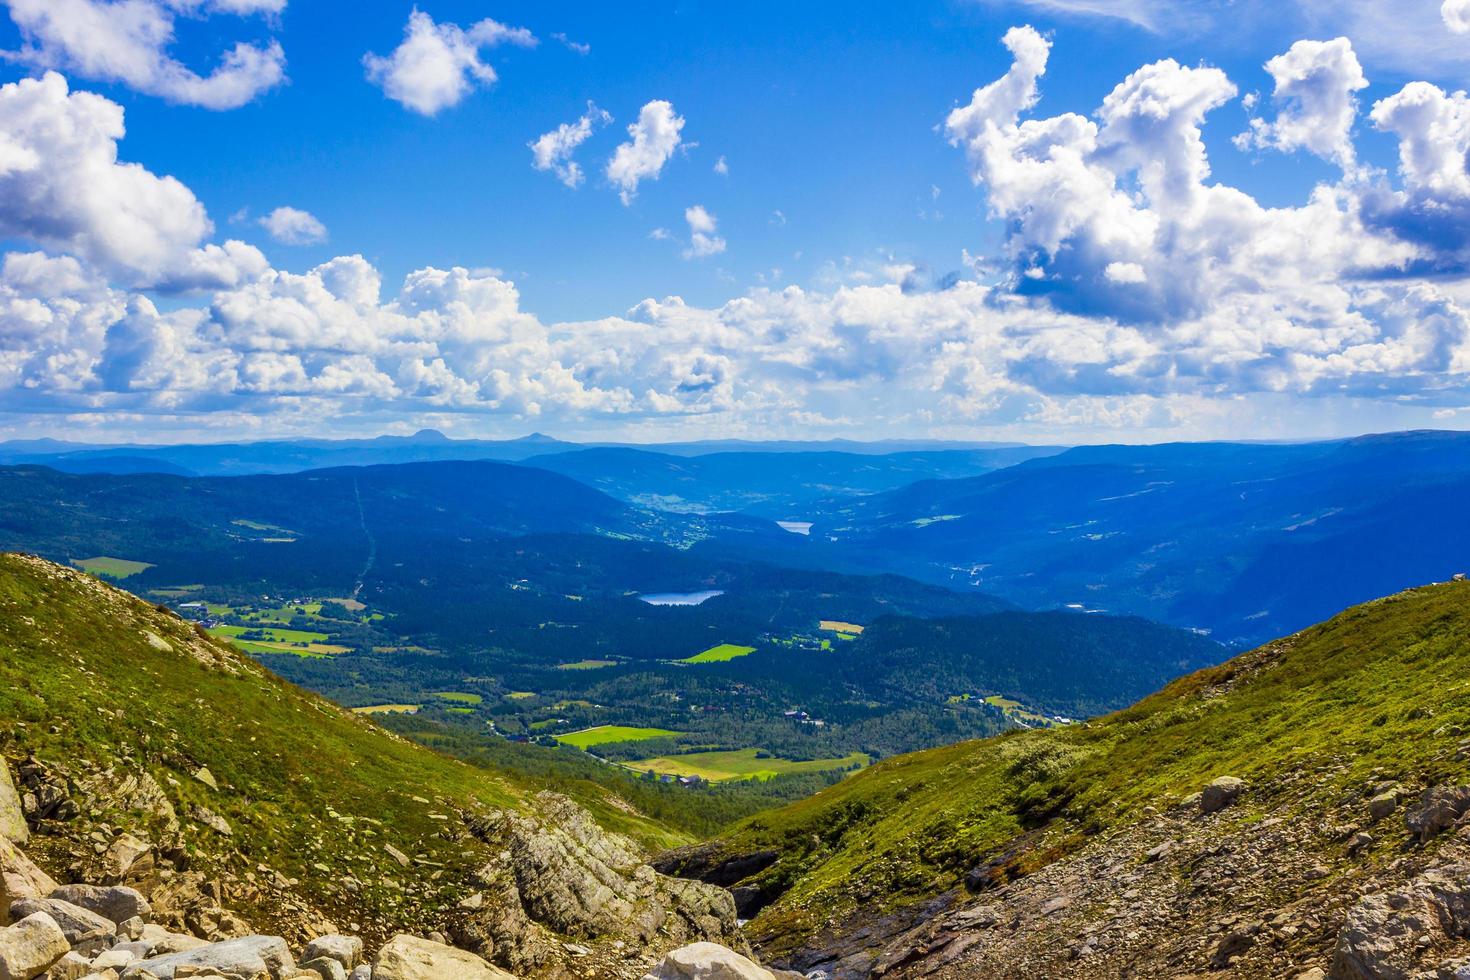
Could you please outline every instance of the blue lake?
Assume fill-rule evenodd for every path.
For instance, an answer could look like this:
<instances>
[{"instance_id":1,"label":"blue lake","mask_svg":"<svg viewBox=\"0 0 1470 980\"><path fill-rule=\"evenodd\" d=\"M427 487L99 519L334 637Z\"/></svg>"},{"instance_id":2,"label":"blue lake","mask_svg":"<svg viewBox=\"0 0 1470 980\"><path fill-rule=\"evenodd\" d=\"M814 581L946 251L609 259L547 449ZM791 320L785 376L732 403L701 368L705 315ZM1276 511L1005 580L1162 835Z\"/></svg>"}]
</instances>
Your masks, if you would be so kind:
<instances>
[{"instance_id":1,"label":"blue lake","mask_svg":"<svg viewBox=\"0 0 1470 980\"><path fill-rule=\"evenodd\" d=\"M722 589L687 593L656 593L639 595L639 599L652 605L665 606L698 606L709 599L723 594Z\"/></svg>"}]
</instances>

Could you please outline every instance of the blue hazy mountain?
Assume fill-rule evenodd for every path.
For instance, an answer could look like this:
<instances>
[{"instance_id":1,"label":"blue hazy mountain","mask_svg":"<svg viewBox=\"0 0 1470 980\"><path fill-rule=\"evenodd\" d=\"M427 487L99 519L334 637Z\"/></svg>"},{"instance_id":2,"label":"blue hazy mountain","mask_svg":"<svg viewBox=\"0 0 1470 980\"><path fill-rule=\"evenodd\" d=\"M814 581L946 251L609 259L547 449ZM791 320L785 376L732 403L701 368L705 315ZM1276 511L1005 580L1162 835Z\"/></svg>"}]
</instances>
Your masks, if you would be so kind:
<instances>
[{"instance_id":1,"label":"blue hazy mountain","mask_svg":"<svg viewBox=\"0 0 1470 980\"><path fill-rule=\"evenodd\" d=\"M0 465L43 465L68 472L162 472L206 476L288 473L339 466L361 466L416 462L480 460L521 461L534 457L585 449L644 449L671 456L697 457L717 453L761 454L766 461L789 454L841 454L848 457L938 453L940 464L951 454L978 452L984 458L1019 460L1061 451L1056 447L1028 447L1011 443L898 440L862 442L848 440L755 442L732 440L682 442L643 447L616 443L571 443L539 433L506 440L453 439L435 430L422 430L409 436L383 436L367 439L303 439L237 443L158 445L120 444L95 445L46 439L0 442ZM952 463L935 472L913 471L910 479L972 475L994 468L984 464L968 472L955 472ZM909 481L900 480L883 485L886 490Z\"/></svg>"},{"instance_id":2,"label":"blue hazy mountain","mask_svg":"<svg viewBox=\"0 0 1470 980\"><path fill-rule=\"evenodd\" d=\"M923 479L950 479L977 476L1025 461L1055 454L1062 450L1049 447L1003 447L984 449L905 450L879 454L829 451L723 451L697 455L678 455L666 452L614 447L589 449L532 457L527 463L570 476L622 500L667 510L694 512L742 511L781 520L804 521L812 507L825 498L866 495L892 490Z\"/></svg>"},{"instance_id":3,"label":"blue hazy mountain","mask_svg":"<svg viewBox=\"0 0 1470 980\"><path fill-rule=\"evenodd\" d=\"M1082 447L973 478L924 481L887 493L830 501L820 507L809 541L784 540L785 560L887 570L954 587L975 587L1034 608L1065 606L1141 615L1179 625L1204 628L1224 642L1249 642L1291 632L1355 603L1470 569L1470 525L1460 516L1470 493L1470 434L1444 432L1412 432L1319 443L1282 445L1224 443Z\"/></svg>"}]
</instances>

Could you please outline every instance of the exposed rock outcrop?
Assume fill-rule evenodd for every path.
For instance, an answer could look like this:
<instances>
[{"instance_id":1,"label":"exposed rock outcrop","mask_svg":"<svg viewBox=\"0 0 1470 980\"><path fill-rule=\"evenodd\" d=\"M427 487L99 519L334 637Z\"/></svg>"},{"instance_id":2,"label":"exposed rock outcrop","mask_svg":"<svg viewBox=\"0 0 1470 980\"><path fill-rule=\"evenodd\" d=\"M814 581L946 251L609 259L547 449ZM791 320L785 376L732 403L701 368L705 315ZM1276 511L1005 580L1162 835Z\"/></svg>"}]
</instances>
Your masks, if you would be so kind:
<instances>
[{"instance_id":1,"label":"exposed rock outcrop","mask_svg":"<svg viewBox=\"0 0 1470 980\"><path fill-rule=\"evenodd\" d=\"M602 830L585 810L566 798L549 792L538 795L538 816L502 812L471 824L471 831L506 857L480 871L482 889L453 930L458 941L515 970L539 966L566 936L577 941L619 942L650 950L704 939L744 949L732 896L722 888L660 874L647 864L642 851L629 840Z\"/></svg>"},{"instance_id":2,"label":"exposed rock outcrop","mask_svg":"<svg viewBox=\"0 0 1470 980\"><path fill-rule=\"evenodd\" d=\"M1410 832L1418 836L1421 842L1427 841L1435 835L1451 828L1470 810L1470 786L1455 786L1437 785L1425 790L1416 805L1408 809L1405 815L1405 824Z\"/></svg>"},{"instance_id":3,"label":"exposed rock outcrop","mask_svg":"<svg viewBox=\"0 0 1470 980\"><path fill-rule=\"evenodd\" d=\"M49 896L57 887L57 883L34 863L14 844L7 838L0 836L0 915L17 899L42 898Z\"/></svg>"},{"instance_id":4,"label":"exposed rock outcrop","mask_svg":"<svg viewBox=\"0 0 1470 980\"><path fill-rule=\"evenodd\" d=\"M29 835L29 830L25 817L20 796L15 784L8 765L4 759L0 757L0 835L16 844L25 845Z\"/></svg>"},{"instance_id":5,"label":"exposed rock outcrop","mask_svg":"<svg viewBox=\"0 0 1470 980\"><path fill-rule=\"evenodd\" d=\"M1411 977L1422 967L1425 953L1458 939L1470 939L1470 863L1456 863L1427 871L1402 888L1364 896L1348 913L1338 939L1331 972L1332 980L1388 980Z\"/></svg>"}]
</instances>

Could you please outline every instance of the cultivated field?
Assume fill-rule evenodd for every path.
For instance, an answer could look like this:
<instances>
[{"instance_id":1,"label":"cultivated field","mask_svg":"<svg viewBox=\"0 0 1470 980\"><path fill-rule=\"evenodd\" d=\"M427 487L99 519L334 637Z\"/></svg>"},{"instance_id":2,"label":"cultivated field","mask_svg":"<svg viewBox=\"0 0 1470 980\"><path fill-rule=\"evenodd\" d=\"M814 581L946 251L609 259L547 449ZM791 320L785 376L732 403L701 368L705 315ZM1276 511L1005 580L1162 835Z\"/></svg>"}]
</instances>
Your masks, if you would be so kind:
<instances>
[{"instance_id":1,"label":"cultivated field","mask_svg":"<svg viewBox=\"0 0 1470 980\"><path fill-rule=\"evenodd\" d=\"M149 563L106 556L98 556L90 558L72 560L71 565L91 574L119 580L138 574L155 566Z\"/></svg>"},{"instance_id":2,"label":"cultivated field","mask_svg":"<svg viewBox=\"0 0 1470 980\"><path fill-rule=\"evenodd\" d=\"M397 713L412 714L417 712L422 706L417 704L383 704L359 707L351 709L354 713L367 714L374 714Z\"/></svg>"},{"instance_id":3,"label":"cultivated field","mask_svg":"<svg viewBox=\"0 0 1470 980\"><path fill-rule=\"evenodd\" d=\"M865 628L860 625L842 621L830 620L824 620L819 624L822 630L830 631L849 636L861 635Z\"/></svg>"},{"instance_id":4,"label":"cultivated field","mask_svg":"<svg viewBox=\"0 0 1470 980\"><path fill-rule=\"evenodd\" d=\"M558 742L585 750L595 746L614 742L637 741L655 738L678 736L680 732L656 728L644 728L610 725L603 725L567 734L555 736Z\"/></svg>"},{"instance_id":5,"label":"cultivated field","mask_svg":"<svg viewBox=\"0 0 1470 980\"><path fill-rule=\"evenodd\" d=\"M714 647L694 656L685 659L679 662L689 664L696 664L728 661L754 653L756 648L725 643Z\"/></svg>"},{"instance_id":6,"label":"cultivated field","mask_svg":"<svg viewBox=\"0 0 1470 980\"><path fill-rule=\"evenodd\" d=\"M846 757L798 761L775 758L758 758L759 749L750 748L739 750L699 752L681 755L656 757L627 763L628 768L642 772L652 771L662 774L681 776L697 776L710 781L745 779L767 780L781 774L815 772L869 765L870 759L865 753L854 753Z\"/></svg>"}]
</instances>

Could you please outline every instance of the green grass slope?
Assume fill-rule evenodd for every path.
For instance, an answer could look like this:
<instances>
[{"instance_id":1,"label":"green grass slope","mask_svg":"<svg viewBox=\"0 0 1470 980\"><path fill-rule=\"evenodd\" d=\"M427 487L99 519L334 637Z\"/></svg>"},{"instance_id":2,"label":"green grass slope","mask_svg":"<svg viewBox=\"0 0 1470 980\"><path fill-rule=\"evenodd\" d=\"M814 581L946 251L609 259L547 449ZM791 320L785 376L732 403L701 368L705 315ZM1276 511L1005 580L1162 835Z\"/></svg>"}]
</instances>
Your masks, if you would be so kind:
<instances>
[{"instance_id":1,"label":"green grass slope","mask_svg":"<svg viewBox=\"0 0 1470 980\"><path fill-rule=\"evenodd\" d=\"M488 859L481 846L465 836L457 812L522 806L538 787L512 777L442 756L279 679L258 664L180 619L82 573L27 556L0 554L0 749L14 764L31 756L75 785L109 786L118 777L152 776L178 817L180 842L169 860L179 867L249 883L268 872L299 880L300 894L313 909L371 935L382 929L429 927L469 891L469 873ZM173 837L161 812L128 812L104 790L91 794L94 808L33 838L32 853L60 874L92 850L87 834L102 825L129 829L159 842ZM662 847L682 842L591 783L557 787L587 805L604 825ZM226 818L234 832L226 839L192 815L197 806ZM280 910L264 900L250 912L259 926L270 926ZM405 868L387 849L391 845L412 860ZM250 888L241 884L242 905L248 909Z\"/></svg>"},{"instance_id":2,"label":"green grass slope","mask_svg":"<svg viewBox=\"0 0 1470 980\"><path fill-rule=\"evenodd\" d=\"M1030 874L1101 834L1143 819L1145 809L1179 803L1219 775L1239 776L1251 784L1249 807L1293 807L1309 819L1378 773L1411 785L1470 781L1470 763L1454 750L1470 729L1470 583L1456 582L1419 588L1351 609L1322 624L1179 680L1127 710L1063 729L1017 733L888 759L809 799L745 821L703 854L705 862L775 850L780 859L744 882L774 901L756 919L751 932L767 953L789 951L852 914L896 909L961 885L968 871L984 865L988 880L998 882Z\"/></svg>"}]
</instances>

